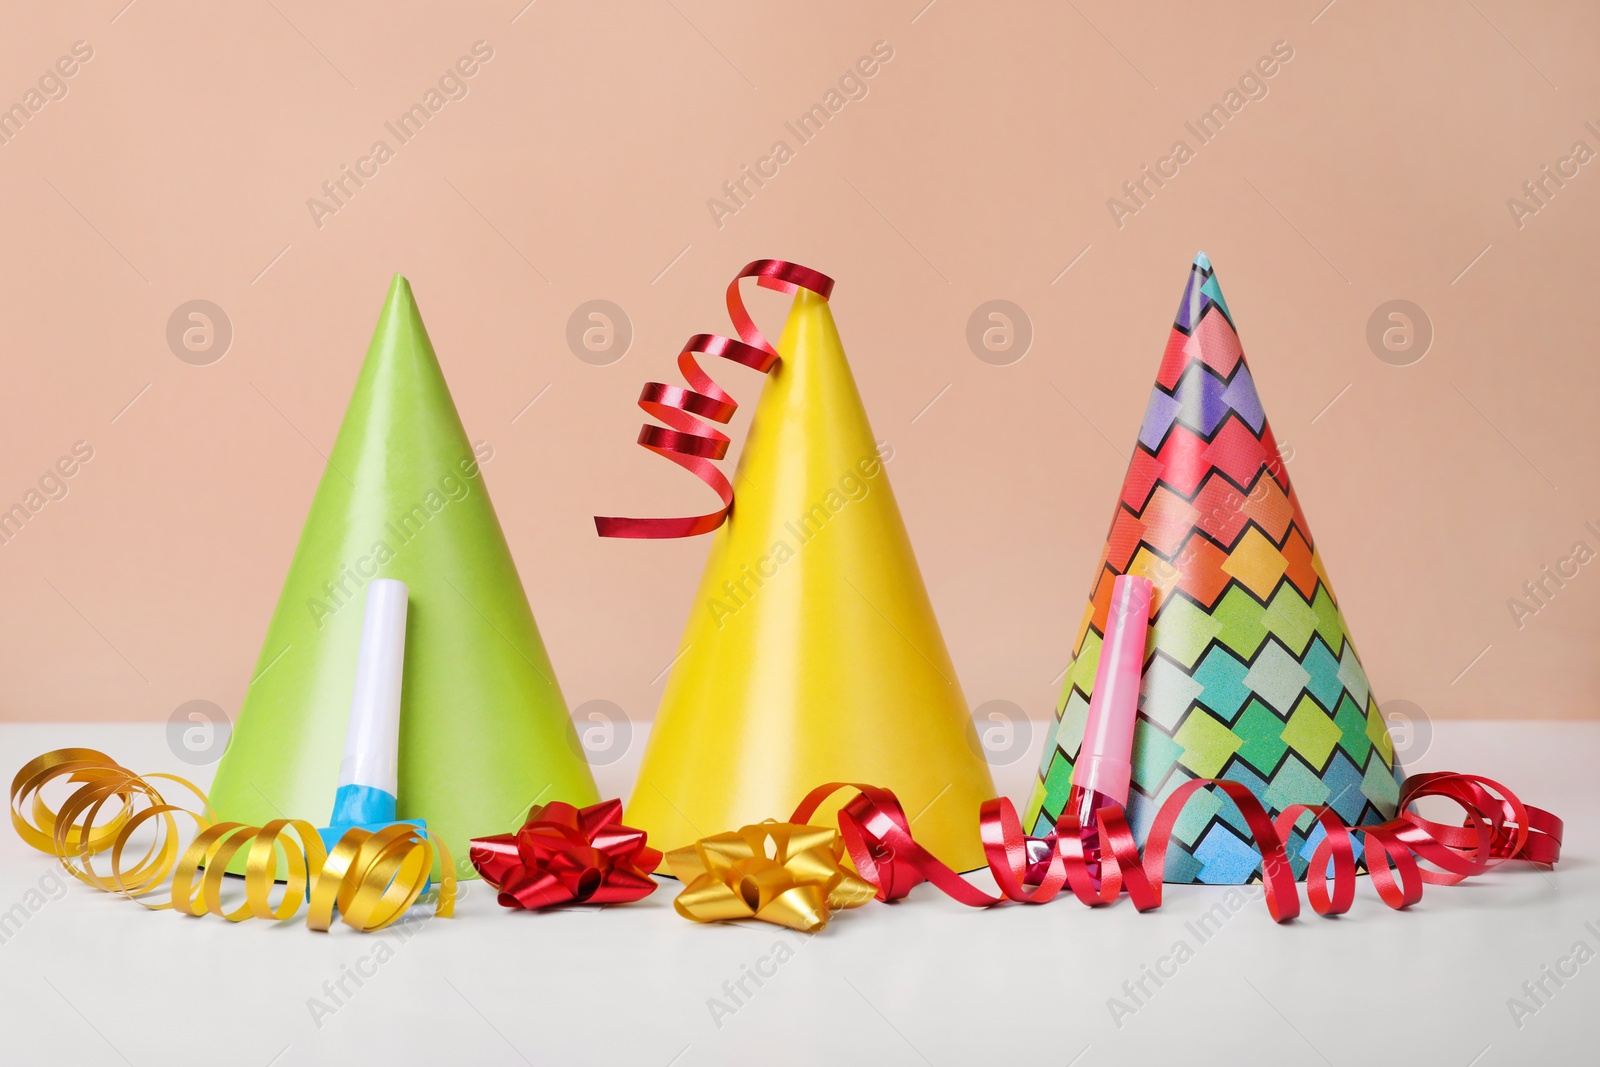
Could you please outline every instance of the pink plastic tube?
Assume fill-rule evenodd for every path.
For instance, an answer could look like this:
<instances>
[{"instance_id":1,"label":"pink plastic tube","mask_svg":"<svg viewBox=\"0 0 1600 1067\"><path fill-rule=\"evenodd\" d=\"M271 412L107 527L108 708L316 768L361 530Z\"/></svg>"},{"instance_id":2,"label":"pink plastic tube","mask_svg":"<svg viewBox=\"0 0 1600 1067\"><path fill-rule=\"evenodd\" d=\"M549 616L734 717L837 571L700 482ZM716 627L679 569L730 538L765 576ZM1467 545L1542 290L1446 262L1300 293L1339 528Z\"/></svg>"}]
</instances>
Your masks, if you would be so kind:
<instances>
[{"instance_id":1,"label":"pink plastic tube","mask_svg":"<svg viewBox=\"0 0 1600 1067\"><path fill-rule=\"evenodd\" d=\"M1124 806L1128 800L1131 778L1131 756L1153 587L1148 579L1124 574L1113 581L1112 600L1081 747L1072 776L1072 788L1094 791Z\"/></svg>"}]
</instances>

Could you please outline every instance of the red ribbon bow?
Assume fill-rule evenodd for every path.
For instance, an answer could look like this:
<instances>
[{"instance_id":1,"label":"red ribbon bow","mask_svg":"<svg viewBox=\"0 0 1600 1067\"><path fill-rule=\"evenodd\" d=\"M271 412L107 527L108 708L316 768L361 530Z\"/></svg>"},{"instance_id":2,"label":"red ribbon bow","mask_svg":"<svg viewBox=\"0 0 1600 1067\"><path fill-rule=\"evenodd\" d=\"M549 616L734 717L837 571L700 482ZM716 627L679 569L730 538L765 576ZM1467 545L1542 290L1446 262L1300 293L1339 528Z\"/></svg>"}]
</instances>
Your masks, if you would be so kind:
<instances>
[{"instance_id":1,"label":"red ribbon bow","mask_svg":"<svg viewBox=\"0 0 1600 1067\"><path fill-rule=\"evenodd\" d=\"M560 801L532 808L523 826L516 832L471 840L470 860L483 879L499 891L498 902L504 907L534 910L558 905L624 903L639 900L654 891L657 883L650 877L662 860L662 853L646 846L646 832L622 825L622 801L614 799L581 809Z\"/></svg>"}]
</instances>

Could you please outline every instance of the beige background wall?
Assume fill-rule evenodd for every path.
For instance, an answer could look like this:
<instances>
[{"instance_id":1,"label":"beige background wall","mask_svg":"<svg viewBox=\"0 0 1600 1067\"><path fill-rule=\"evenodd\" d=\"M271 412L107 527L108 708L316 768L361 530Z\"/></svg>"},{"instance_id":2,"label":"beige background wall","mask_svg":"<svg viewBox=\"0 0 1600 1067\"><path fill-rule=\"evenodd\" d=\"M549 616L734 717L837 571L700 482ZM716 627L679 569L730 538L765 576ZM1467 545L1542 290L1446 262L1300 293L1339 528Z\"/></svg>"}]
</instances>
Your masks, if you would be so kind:
<instances>
[{"instance_id":1,"label":"beige background wall","mask_svg":"<svg viewBox=\"0 0 1600 1067\"><path fill-rule=\"evenodd\" d=\"M1537 213L1516 220L1506 201L1582 142L1600 152L1600 10L1585 3L1109 3L669 3L321 4L292 0L214 4L103 0L10 11L0 42L0 104L20 102L79 40L94 52L0 148L6 230L0 251L0 507L17 503L80 440L94 455L0 552L0 719L162 719L191 698L235 711L392 271L410 276L469 431L494 449L486 476L571 704L602 698L650 717L708 542L599 542L590 515L704 510L710 494L633 444L642 381L671 378L676 347L692 332L727 330L721 287L750 258L791 257L836 277L834 308L876 430L897 449L890 471L968 697L1048 714L1191 255L1204 248L1216 265L1289 466L1379 697L1412 701L1433 717L1595 717L1600 683L1600 562L1586 565L1519 629L1507 601L1582 541L1600 551L1600 372L1590 323L1600 230L1600 164L1582 165ZM623 307L635 333L625 358L604 367L580 361L565 342L568 315L591 298ZM1004 367L979 361L964 338L973 309L996 297L1022 307L1034 332L1026 357ZM1403 367L1380 361L1365 339L1369 315L1393 298L1421 306L1435 334L1424 359ZM173 309L196 298L220 305L234 331L226 356L206 366L179 361L165 339ZM808 145L784 130L880 40L894 55ZM384 130L480 40L494 53L409 144ZM1278 43L1294 53L1208 145L1185 130ZM775 178L718 226L706 201L782 138L796 151ZM319 228L305 202L383 138L395 155ZM1115 223L1106 201L1184 138L1195 154L1138 212ZM739 398L755 398L759 379L738 369L723 377ZM782 302L763 293L756 306L775 329Z\"/></svg>"}]
</instances>

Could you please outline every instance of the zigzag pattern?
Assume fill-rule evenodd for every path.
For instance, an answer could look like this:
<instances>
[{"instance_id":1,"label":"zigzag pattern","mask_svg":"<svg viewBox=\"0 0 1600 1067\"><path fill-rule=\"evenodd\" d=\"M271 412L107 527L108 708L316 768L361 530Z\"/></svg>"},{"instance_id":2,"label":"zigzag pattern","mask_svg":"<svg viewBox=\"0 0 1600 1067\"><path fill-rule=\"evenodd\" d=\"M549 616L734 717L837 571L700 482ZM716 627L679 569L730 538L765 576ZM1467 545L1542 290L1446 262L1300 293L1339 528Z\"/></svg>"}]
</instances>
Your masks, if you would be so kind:
<instances>
[{"instance_id":1,"label":"zigzag pattern","mask_svg":"<svg viewBox=\"0 0 1600 1067\"><path fill-rule=\"evenodd\" d=\"M1159 370L1064 682L1054 738L1048 746L1030 811L1036 834L1050 829L1065 801L1083 732L1116 575L1130 573L1148 577L1156 588L1134 749L1129 818L1141 845L1162 800L1195 776L1240 781L1275 815L1291 804L1329 804L1350 824L1379 822L1394 816L1401 774L1387 733L1255 389L1231 316L1206 256L1196 257ZM1259 862L1236 812L1225 799L1208 790L1191 801L1177 827L1167 863L1168 882L1242 883L1259 877ZM1297 876L1302 877L1322 830L1289 842Z\"/></svg>"}]
</instances>

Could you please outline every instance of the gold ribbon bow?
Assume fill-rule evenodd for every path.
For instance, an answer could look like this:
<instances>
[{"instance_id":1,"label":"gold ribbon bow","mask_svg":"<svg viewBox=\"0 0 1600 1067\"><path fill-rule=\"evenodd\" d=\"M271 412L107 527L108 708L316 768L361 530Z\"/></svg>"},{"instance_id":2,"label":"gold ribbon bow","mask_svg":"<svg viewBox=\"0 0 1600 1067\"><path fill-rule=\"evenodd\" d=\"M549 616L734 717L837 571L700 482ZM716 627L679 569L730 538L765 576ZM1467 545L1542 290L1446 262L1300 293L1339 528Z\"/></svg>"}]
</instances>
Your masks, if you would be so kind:
<instances>
[{"instance_id":1,"label":"gold ribbon bow","mask_svg":"<svg viewBox=\"0 0 1600 1067\"><path fill-rule=\"evenodd\" d=\"M709 837L666 854L667 867L685 886L673 904L683 917L699 922L755 918L807 933L825 927L833 910L860 906L875 898L876 888L841 865L845 847L837 831L831 828L769 821Z\"/></svg>"}]
</instances>

